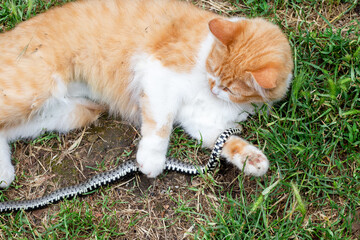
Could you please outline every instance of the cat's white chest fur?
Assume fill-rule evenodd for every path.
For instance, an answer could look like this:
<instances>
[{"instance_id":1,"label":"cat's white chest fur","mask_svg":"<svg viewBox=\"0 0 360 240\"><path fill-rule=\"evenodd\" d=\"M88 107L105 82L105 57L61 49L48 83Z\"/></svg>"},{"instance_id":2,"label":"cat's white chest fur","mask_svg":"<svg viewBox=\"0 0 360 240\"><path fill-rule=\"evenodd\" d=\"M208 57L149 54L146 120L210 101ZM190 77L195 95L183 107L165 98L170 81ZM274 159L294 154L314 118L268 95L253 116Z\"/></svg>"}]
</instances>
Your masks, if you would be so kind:
<instances>
[{"instance_id":1,"label":"cat's white chest fur","mask_svg":"<svg viewBox=\"0 0 360 240\"><path fill-rule=\"evenodd\" d=\"M196 66L188 73L181 73L163 66L160 61L145 53L140 53L134 56L132 60L132 68L134 75L131 90L138 96L142 94L146 95L148 103L146 107L148 112L152 113L152 119L156 122L158 129L166 123L168 114L173 116L173 122L180 125L194 138L203 140L204 145L210 147L214 142L217 137L224 129L236 126L236 122L243 121L247 118L248 114L253 112L253 107L249 104L236 104L225 101L215 96L211 91L208 82L208 76L205 65L206 61L214 40L210 33L203 42L199 51ZM145 106L140 107L145 108Z\"/></svg>"},{"instance_id":2,"label":"cat's white chest fur","mask_svg":"<svg viewBox=\"0 0 360 240\"><path fill-rule=\"evenodd\" d=\"M251 113L253 109L251 105L244 104L243 106L239 105L231 104L220 99L213 95L209 89L209 86L194 86L192 90L188 92L187 96L184 99L183 103L178 112L176 122L182 126L191 136L202 141L205 146L211 147L217 137L224 129L237 126L236 122L245 121L249 113Z\"/></svg>"}]
</instances>

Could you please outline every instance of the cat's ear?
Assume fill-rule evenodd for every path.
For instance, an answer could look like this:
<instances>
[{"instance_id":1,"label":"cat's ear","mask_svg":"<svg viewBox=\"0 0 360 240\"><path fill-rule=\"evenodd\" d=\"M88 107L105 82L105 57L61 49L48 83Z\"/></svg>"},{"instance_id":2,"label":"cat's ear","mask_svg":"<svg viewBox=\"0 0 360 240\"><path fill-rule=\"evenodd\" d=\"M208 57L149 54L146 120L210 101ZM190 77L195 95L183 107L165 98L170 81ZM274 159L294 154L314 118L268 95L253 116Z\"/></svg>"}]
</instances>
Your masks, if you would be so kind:
<instances>
[{"instance_id":1,"label":"cat's ear","mask_svg":"<svg viewBox=\"0 0 360 240\"><path fill-rule=\"evenodd\" d=\"M266 67L259 70L249 72L252 76L253 78L259 85L260 86L265 89L271 89L276 87L277 85L278 71L276 68L270 67Z\"/></svg>"},{"instance_id":2,"label":"cat's ear","mask_svg":"<svg viewBox=\"0 0 360 240\"><path fill-rule=\"evenodd\" d=\"M216 19L212 19L209 23L209 29L214 36L221 42L226 46L230 45L233 40L236 33L238 29L238 25L236 23L222 19L218 18L214 18Z\"/></svg>"}]
</instances>

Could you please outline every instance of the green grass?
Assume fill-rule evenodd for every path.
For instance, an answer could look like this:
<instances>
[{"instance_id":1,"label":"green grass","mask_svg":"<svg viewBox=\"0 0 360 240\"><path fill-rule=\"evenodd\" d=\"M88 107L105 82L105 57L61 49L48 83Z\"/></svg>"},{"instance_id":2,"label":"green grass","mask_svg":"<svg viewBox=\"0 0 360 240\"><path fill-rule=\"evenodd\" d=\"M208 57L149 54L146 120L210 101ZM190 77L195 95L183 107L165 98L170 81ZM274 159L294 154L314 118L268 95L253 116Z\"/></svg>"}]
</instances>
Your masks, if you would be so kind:
<instances>
[{"instance_id":1,"label":"green grass","mask_svg":"<svg viewBox=\"0 0 360 240\"><path fill-rule=\"evenodd\" d=\"M75 239L84 238L101 239L106 238L109 236L115 237L124 235L124 233L118 231L117 225L121 220L114 213L114 211L100 217L102 219L96 224L94 224L94 219L97 218L94 214L93 207L90 207L86 202L82 202L75 200L65 201L60 204L60 209L56 215L48 215L47 217L52 224L45 228L33 225L28 215L23 212L19 212L13 215L13 219L6 224L6 226L1 226L5 236L10 238L19 239L24 237L46 239L55 239L59 237L59 235L66 239Z\"/></svg>"},{"instance_id":2,"label":"green grass","mask_svg":"<svg viewBox=\"0 0 360 240\"><path fill-rule=\"evenodd\" d=\"M4 24L5 31L6 30L13 28L16 24L25 20L37 14L46 10L50 7L72 1L70 0L51 0L47 1L41 0L12 0L14 1L3 0L0 4L0 22Z\"/></svg>"},{"instance_id":3,"label":"green grass","mask_svg":"<svg viewBox=\"0 0 360 240\"><path fill-rule=\"evenodd\" d=\"M354 224L359 223L360 195L360 25L353 14L357 1L281 1L249 1L227 1L235 6L232 11L223 14L255 16L262 16L280 25L290 40L295 61L294 78L287 98L273 106L269 114L259 114L240 124L245 128L244 137L264 149L271 162L271 168L266 178L251 178L240 175L229 179L217 175L194 178L202 184L182 187L192 194L174 194L169 186L165 199L170 205L171 214L159 219L166 223L164 227L154 228L158 232L179 228L179 238L185 233L192 239L359 239L359 232L355 233ZM0 238L70 238L96 239L101 238L116 238L140 228L149 214L140 213L132 214L127 221L116 212L116 207L130 204L126 202L117 202L106 197L111 191L111 187L96 192L102 196L89 205L86 198L79 198L59 203L39 225L31 214L22 212L0 215ZM51 6L68 1L12 1L4 0L0 5L0 22L5 30L12 28L17 23L45 10ZM172 155L177 156L192 156L200 149L194 141L184 138L182 130L175 130ZM141 199L132 199L138 204L143 204L145 210L151 194L147 191ZM117 231L124 221L127 225L124 231ZM5 195L1 194L0 198L4 201ZM160 181L167 181L165 175Z\"/></svg>"}]
</instances>

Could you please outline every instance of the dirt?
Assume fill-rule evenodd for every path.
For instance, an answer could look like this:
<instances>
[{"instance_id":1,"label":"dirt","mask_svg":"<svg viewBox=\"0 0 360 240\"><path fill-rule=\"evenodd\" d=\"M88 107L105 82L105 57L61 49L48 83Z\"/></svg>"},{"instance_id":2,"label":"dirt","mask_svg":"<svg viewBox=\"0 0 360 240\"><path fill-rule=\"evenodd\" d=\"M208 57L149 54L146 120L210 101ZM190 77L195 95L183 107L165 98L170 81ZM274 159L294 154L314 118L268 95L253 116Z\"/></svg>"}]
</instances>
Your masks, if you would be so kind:
<instances>
[{"instance_id":1,"label":"dirt","mask_svg":"<svg viewBox=\"0 0 360 240\"><path fill-rule=\"evenodd\" d=\"M32 199L43 195L60 188L79 183L100 172L115 168L121 162L135 158L136 149L139 139L139 135L137 129L128 123L103 117L93 126L71 132L66 135L49 135L53 137L47 140L44 136L42 141L33 142L29 141L20 141L14 144L13 156L17 177L14 187L8 189L5 194L8 199ZM118 231L126 233L127 239L176 239L179 234L184 235L187 229L195 231L194 226L189 224L185 215L177 212L179 196L186 202L185 207L198 209L202 206L204 214L211 211L211 207L205 196L213 196L212 186L201 178L180 174L173 172L167 172L155 179L150 179L141 174L132 175L96 193L80 198L91 206L94 216L99 218L99 223L103 215L116 213L116 217L122 221ZM235 181L239 173L234 167L223 164L216 174L216 180L220 186L220 190L225 194L231 189L231 194L236 195L239 189ZM196 146L188 151L187 140L172 139L170 155L189 156L201 163L207 161L209 150L201 150ZM46 230L42 227L49 214L56 213L60 210L59 204L54 204L45 208L29 212L28 216L34 226L40 226L38 232ZM105 197L114 203L109 211L96 207ZM254 182L248 181L249 194L254 192ZM203 190L199 192L188 189L192 187L199 188ZM182 138L187 138L185 134L181 132ZM175 224L176 227L165 228ZM137 224L130 225L136 220Z\"/></svg>"}]
</instances>

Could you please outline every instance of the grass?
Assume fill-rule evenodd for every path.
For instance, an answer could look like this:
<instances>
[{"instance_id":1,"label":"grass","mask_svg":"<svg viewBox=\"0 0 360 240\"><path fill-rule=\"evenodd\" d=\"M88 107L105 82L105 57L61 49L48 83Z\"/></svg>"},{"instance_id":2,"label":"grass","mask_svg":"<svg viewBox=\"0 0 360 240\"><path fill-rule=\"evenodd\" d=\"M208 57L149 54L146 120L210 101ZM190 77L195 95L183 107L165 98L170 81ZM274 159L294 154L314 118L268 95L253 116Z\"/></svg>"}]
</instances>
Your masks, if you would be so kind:
<instances>
[{"instance_id":1,"label":"grass","mask_svg":"<svg viewBox=\"0 0 360 240\"><path fill-rule=\"evenodd\" d=\"M262 16L280 25L290 40L295 63L294 78L287 98L272 107L270 113L256 115L241 124L245 128L243 136L263 149L271 161L271 169L264 178L245 177L231 166L222 166L215 174L191 178L168 173L151 182L140 176L136 176L118 184L100 189L90 196L64 201L41 210L30 212L7 213L0 216L0 237L4 239L50 238L83 239L121 238L126 239L160 238L179 239L183 238L202 239L359 239L360 233L360 43L359 25L360 7L357 1L340 1L336 0L322 1L290 1L276 0L271 2L262 0L225 1L200 0L195 2L198 6L213 10L223 15ZM13 28L15 24L64 1L15 1L3 0L0 4L0 26L4 31ZM208 151L200 150L197 144L186 137L180 128L173 133L170 155L206 161ZM37 194L45 193L46 189L31 186L32 178L24 172L10 188L1 192L0 199L5 200L15 195L19 199L24 188ZM57 148L61 151L74 140L49 134L31 143L37 147ZM22 143L16 143L17 157L28 153ZM101 158L94 167L103 169L106 163ZM123 151L126 157L131 155L131 151Z\"/></svg>"}]
</instances>

